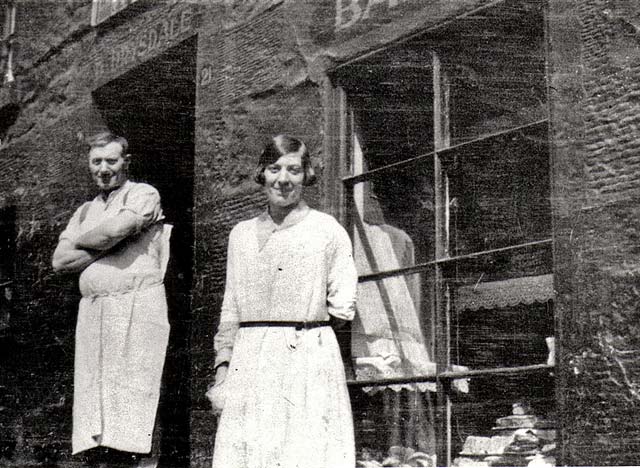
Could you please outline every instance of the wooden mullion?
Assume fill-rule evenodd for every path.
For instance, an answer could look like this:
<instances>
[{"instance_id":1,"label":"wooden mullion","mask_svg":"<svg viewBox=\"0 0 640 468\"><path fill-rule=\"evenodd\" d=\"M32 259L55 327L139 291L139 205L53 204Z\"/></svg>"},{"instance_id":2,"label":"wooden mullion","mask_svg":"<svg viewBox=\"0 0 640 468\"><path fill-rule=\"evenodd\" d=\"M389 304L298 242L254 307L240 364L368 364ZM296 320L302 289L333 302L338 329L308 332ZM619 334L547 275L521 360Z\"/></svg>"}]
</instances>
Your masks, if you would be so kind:
<instances>
[{"instance_id":1,"label":"wooden mullion","mask_svg":"<svg viewBox=\"0 0 640 468\"><path fill-rule=\"evenodd\" d=\"M448 371L440 373L437 377L440 379L452 380L464 378L482 377L495 375L518 374L524 374L544 371L545 372L552 372L556 365L548 364L533 364L535 365L508 367L502 367L479 369L464 371Z\"/></svg>"},{"instance_id":2,"label":"wooden mullion","mask_svg":"<svg viewBox=\"0 0 640 468\"><path fill-rule=\"evenodd\" d=\"M426 375L407 377L388 378L384 379L354 380L350 380L347 382L350 387L357 387L380 386L410 384L436 382L439 380L448 381L459 379L506 375L544 373L549 373L554 371L556 365L548 364L537 364L533 365L509 367L502 367L470 370L466 371L447 371L432 375Z\"/></svg>"},{"instance_id":3,"label":"wooden mullion","mask_svg":"<svg viewBox=\"0 0 640 468\"><path fill-rule=\"evenodd\" d=\"M340 90L328 79L324 82L325 100L326 104L324 117L325 121L325 132L323 142L323 150L324 156L327 160L325 167L327 171L322 180L325 195L324 210L333 215L340 221L344 223L344 206L343 185L340 180L343 175L342 165L343 159L343 149L344 143L342 142L344 121L342 114Z\"/></svg>"},{"instance_id":4,"label":"wooden mullion","mask_svg":"<svg viewBox=\"0 0 640 468\"><path fill-rule=\"evenodd\" d=\"M435 259L439 260L447 256L448 248L448 229L446 225L447 211L446 201L448 197L446 179L438 151L445 148L448 144L449 131L443 127L449 120L445 115L448 111L448 92L443 85L443 76L439 58L434 51L432 60L433 100L434 152L433 156L435 205ZM436 338L435 346L436 374L444 372L450 365L451 340L450 325L450 307L446 281L440 264L436 263L435 268L435 316ZM436 420L436 452L438 466L451 466L451 425L452 413L449 382L437 379L437 396L438 408Z\"/></svg>"},{"instance_id":5,"label":"wooden mullion","mask_svg":"<svg viewBox=\"0 0 640 468\"><path fill-rule=\"evenodd\" d=\"M553 239L545 239L532 242L472 253L464 255L425 262L406 267L365 274L359 276L359 282L377 281L385 278L427 272L436 265L442 266L460 261L486 256L527 248L545 245L552 245ZM351 191L348 186L345 190L345 197ZM345 225L350 226L350 224Z\"/></svg>"},{"instance_id":6,"label":"wooden mullion","mask_svg":"<svg viewBox=\"0 0 640 468\"><path fill-rule=\"evenodd\" d=\"M401 169L423 161L428 161L432 159L434 155L434 152L429 152L412 158L400 161L378 168L367 171L360 174L350 175L343 178L342 182L346 184L352 185L369 180L371 176L391 170L400 168Z\"/></svg>"},{"instance_id":7,"label":"wooden mullion","mask_svg":"<svg viewBox=\"0 0 640 468\"><path fill-rule=\"evenodd\" d=\"M510 246L482 251L474 252L467 254L452 257L444 258L434 261L434 263L443 264L448 264L464 260L501 253L521 249L548 244L552 244L553 240L551 239L540 239L542 240L528 242L523 244L518 244Z\"/></svg>"},{"instance_id":8,"label":"wooden mullion","mask_svg":"<svg viewBox=\"0 0 640 468\"><path fill-rule=\"evenodd\" d=\"M546 126L549 122L547 118L541 120L529 123L502 131L489 134L455 145L442 148L437 151L441 158L450 154L474 145L480 144L492 139L507 136L514 133L525 131L532 129L538 126ZM435 154L435 150L426 153L361 173L362 174L349 175L342 178L343 183L352 185L369 180L372 176L392 170L407 167L420 162L432 160Z\"/></svg>"},{"instance_id":9,"label":"wooden mullion","mask_svg":"<svg viewBox=\"0 0 640 468\"><path fill-rule=\"evenodd\" d=\"M336 114L336 120L338 123L338 163L334 169L336 172L336 181L341 179L347 170L350 159L349 149L350 147L351 130L349 126L346 95L342 87L339 86L334 89L334 95ZM347 207L345 201L345 187L343 183L339 188L338 207L337 217L345 226L347 222Z\"/></svg>"}]
</instances>

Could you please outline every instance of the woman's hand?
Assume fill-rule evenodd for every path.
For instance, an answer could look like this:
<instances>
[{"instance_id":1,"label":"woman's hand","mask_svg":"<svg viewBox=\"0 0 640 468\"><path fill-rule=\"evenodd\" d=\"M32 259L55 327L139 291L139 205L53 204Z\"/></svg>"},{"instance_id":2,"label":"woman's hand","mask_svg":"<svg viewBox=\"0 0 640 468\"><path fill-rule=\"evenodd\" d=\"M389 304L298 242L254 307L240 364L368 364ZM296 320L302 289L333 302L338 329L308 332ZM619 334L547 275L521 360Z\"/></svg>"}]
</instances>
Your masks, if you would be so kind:
<instances>
[{"instance_id":1,"label":"woman's hand","mask_svg":"<svg viewBox=\"0 0 640 468\"><path fill-rule=\"evenodd\" d=\"M225 387L224 382L226 379L228 368L228 364L225 363L220 365L216 368L215 381L214 385L209 388L206 394L206 396L211 403L213 412L216 416L220 415L223 409L225 400Z\"/></svg>"},{"instance_id":2,"label":"woman's hand","mask_svg":"<svg viewBox=\"0 0 640 468\"><path fill-rule=\"evenodd\" d=\"M219 365L216 369L215 378L215 384L218 384L223 382L226 378L227 373L228 369L228 363L224 363Z\"/></svg>"}]
</instances>

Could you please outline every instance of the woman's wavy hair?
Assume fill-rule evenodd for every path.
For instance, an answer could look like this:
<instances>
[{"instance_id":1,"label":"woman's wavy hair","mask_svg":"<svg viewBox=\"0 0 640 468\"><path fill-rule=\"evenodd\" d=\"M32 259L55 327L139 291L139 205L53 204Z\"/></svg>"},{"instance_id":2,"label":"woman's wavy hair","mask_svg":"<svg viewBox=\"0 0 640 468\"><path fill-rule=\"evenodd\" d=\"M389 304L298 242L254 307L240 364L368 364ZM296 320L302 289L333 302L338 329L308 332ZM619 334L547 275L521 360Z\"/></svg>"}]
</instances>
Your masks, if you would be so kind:
<instances>
[{"instance_id":1,"label":"woman's wavy hair","mask_svg":"<svg viewBox=\"0 0 640 468\"><path fill-rule=\"evenodd\" d=\"M300 154L304 174L303 185L308 186L313 185L317 180L316 176L307 147L303 141L297 138L284 134L280 134L271 138L260 155L259 160L254 175L254 180L261 185L265 185L265 179L264 172L267 166L274 163L282 156L293 153Z\"/></svg>"}]
</instances>

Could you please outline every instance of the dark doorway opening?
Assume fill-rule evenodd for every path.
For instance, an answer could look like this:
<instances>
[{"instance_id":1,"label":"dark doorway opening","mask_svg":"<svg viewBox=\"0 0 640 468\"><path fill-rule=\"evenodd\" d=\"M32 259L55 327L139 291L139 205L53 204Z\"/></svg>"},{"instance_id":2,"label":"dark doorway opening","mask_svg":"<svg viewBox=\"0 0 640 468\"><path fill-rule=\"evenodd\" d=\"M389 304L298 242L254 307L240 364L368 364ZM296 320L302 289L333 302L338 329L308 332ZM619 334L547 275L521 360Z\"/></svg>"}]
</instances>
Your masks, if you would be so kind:
<instances>
[{"instance_id":1,"label":"dark doorway opening","mask_svg":"<svg viewBox=\"0 0 640 468\"><path fill-rule=\"evenodd\" d=\"M127 137L132 157L130 172L131 180L150 183L159 190L167 222L174 225L171 243L171 258L165 281L168 299L171 333L163 377L163 382L153 447L161 456L160 466L180 467L189 465L190 369L189 342L191 318L191 297L193 254L193 187L196 77L196 61L197 41L193 37L93 92L94 101L107 127L112 131Z\"/></svg>"}]
</instances>

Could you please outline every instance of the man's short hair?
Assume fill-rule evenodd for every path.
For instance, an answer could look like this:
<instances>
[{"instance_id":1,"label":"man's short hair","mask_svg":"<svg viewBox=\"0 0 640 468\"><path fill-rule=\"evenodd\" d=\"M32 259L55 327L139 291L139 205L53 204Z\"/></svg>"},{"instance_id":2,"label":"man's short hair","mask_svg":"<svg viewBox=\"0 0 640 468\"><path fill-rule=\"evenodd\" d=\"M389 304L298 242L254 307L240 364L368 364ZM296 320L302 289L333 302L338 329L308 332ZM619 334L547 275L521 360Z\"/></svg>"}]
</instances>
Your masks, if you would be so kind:
<instances>
[{"instance_id":1,"label":"man's short hair","mask_svg":"<svg viewBox=\"0 0 640 468\"><path fill-rule=\"evenodd\" d=\"M113 142L119 143L122 148L122 156L126 156L128 149L128 143L127 139L121 136L115 134L109 131L101 131L87 138L86 142L90 149L97 147L103 147Z\"/></svg>"}]
</instances>

